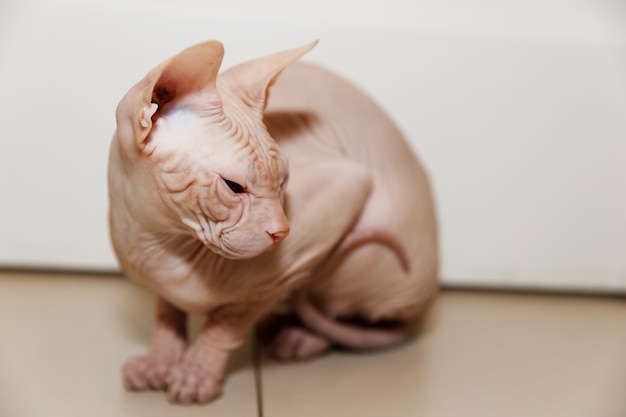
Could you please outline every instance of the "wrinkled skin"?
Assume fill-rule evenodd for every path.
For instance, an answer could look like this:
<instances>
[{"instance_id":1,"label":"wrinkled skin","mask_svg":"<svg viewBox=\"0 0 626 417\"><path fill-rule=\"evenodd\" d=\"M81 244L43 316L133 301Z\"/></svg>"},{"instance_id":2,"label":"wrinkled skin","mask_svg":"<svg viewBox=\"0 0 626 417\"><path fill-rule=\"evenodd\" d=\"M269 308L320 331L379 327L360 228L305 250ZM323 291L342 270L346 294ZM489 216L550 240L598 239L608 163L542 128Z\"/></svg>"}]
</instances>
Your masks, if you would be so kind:
<instances>
[{"instance_id":1,"label":"wrinkled skin","mask_svg":"<svg viewBox=\"0 0 626 417\"><path fill-rule=\"evenodd\" d=\"M378 348L407 339L437 289L437 244L434 211L427 177L399 132L378 107L352 85L321 68L295 63L313 44L244 63L218 74L224 50L218 41L208 41L188 49L157 67L127 93L116 110L117 128L111 145L109 166L110 228L114 248L125 275L159 294L155 327L149 353L129 360L123 368L124 383L129 390L167 390L169 400L176 403L207 403L220 395L229 354L243 343L248 332L280 302L287 300L294 316L266 320L266 337L273 355L285 361L316 356L335 344L356 348ZM188 342L185 327L188 314L205 315L206 322L196 341Z\"/></svg>"}]
</instances>

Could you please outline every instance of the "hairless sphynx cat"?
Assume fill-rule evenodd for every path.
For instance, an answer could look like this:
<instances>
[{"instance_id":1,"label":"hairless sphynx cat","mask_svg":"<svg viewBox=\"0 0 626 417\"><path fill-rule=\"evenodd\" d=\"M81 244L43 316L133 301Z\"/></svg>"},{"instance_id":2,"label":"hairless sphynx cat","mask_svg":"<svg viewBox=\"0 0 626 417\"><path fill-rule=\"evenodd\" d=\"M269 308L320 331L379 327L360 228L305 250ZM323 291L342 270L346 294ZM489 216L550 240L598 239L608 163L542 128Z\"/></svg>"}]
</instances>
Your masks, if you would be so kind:
<instances>
[{"instance_id":1,"label":"hairless sphynx cat","mask_svg":"<svg viewBox=\"0 0 626 417\"><path fill-rule=\"evenodd\" d=\"M390 346L409 338L437 290L438 259L436 221L427 176L399 131L373 101L345 80L315 65L294 63L316 43L240 64L218 75L224 51L218 40L194 45L153 69L124 96L116 111L117 128L110 148L109 173L110 227L112 242L123 272L132 280L158 293L157 315L149 354L129 359L122 371L128 390L165 390L173 403L206 403L220 395L229 354L243 343L249 331L279 303L285 301L296 320L277 320L268 345L274 356L282 360L299 360L319 355L333 346L367 349ZM187 342L186 316L202 315L207 319L194 343Z\"/></svg>"}]
</instances>

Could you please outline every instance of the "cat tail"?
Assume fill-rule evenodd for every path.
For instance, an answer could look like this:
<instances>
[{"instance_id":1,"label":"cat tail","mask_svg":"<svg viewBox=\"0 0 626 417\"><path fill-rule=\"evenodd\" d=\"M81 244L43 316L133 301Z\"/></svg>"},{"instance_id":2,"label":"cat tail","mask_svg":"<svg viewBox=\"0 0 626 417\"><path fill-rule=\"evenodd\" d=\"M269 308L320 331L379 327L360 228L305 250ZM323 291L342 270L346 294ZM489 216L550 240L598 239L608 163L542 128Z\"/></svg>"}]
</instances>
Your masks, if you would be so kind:
<instances>
[{"instance_id":1,"label":"cat tail","mask_svg":"<svg viewBox=\"0 0 626 417\"><path fill-rule=\"evenodd\" d=\"M335 343L346 348L363 349L373 349L391 346L402 342L409 338L412 332L408 330L406 326L400 324L394 327L378 328L374 325L370 326L341 322L327 316L313 305L304 293L300 292L295 303L297 315L306 326ZM396 256L402 268L407 274L410 270L410 264L402 243L392 234L382 229L373 228L367 229L354 230L347 235L331 256L328 261L331 266L339 263L343 257L356 248L366 244L380 244L389 248Z\"/></svg>"},{"instance_id":2,"label":"cat tail","mask_svg":"<svg viewBox=\"0 0 626 417\"><path fill-rule=\"evenodd\" d=\"M347 234L339 245L335 250L328 261L332 268L337 263L347 254L358 247L367 244L377 244L385 246L395 254L401 266L405 273L410 273L410 263L404 247L395 235L385 230L377 228L366 228L354 230Z\"/></svg>"},{"instance_id":3,"label":"cat tail","mask_svg":"<svg viewBox=\"0 0 626 417\"><path fill-rule=\"evenodd\" d=\"M299 318L305 326L334 343L346 348L357 349L374 349L388 347L398 344L406 340L410 337L410 333L404 326L400 326L393 328L378 328L340 322L324 314L311 303L306 295L302 293L300 293L296 302L296 311Z\"/></svg>"}]
</instances>

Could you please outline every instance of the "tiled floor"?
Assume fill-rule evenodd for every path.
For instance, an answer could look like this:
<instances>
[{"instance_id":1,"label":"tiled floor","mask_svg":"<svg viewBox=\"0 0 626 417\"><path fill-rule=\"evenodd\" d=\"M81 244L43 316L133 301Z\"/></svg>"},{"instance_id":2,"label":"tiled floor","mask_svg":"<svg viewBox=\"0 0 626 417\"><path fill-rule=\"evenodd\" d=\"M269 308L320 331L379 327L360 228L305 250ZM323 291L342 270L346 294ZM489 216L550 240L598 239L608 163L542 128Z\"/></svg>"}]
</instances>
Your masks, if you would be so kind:
<instances>
[{"instance_id":1,"label":"tiled floor","mask_svg":"<svg viewBox=\"0 0 626 417\"><path fill-rule=\"evenodd\" d=\"M279 364L264 356L260 364L263 408L265 417L350 416L382 416L469 417L473 416L626 417L626 299L613 298L444 291L435 308L426 330L418 339L393 350L370 353L335 352L315 361L297 364ZM257 392L250 344L235 354L223 396L209 406L182 407L169 405L162 393L127 393L121 386L120 367L126 357L146 350L152 321L152 296L119 277L0 272L0 417L96 416L257 416Z\"/></svg>"}]
</instances>

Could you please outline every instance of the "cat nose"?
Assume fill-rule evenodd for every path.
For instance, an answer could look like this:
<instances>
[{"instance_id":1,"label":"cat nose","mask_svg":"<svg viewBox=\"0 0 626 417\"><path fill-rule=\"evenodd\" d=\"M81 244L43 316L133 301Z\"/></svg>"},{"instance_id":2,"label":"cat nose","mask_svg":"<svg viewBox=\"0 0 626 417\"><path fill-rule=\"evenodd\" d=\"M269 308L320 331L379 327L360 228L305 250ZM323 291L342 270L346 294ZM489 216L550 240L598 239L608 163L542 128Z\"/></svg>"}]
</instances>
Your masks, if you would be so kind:
<instances>
[{"instance_id":1,"label":"cat nose","mask_svg":"<svg viewBox=\"0 0 626 417\"><path fill-rule=\"evenodd\" d=\"M289 232L289 228L287 228L287 229L274 232L267 232L270 237L272 238L273 244L277 244L278 243L288 236Z\"/></svg>"},{"instance_id":2,"label":"cat nose","mask_svg":"<svg viewBox=\"0 0 626 417\"><path fill-rule=\"evenodd\" d=\"M286 238L290 231L289 222L279 199L268 199L264 201L265 205L264 210L266 212L266 216L263 220L266 232L271 238L274 245Z\"/></svg>"},{"instance_id":3,"label":"cat nose","mask_svg":"<svg viewBox=\"0 0 626 417\"><path fill-rule=\"evenodd\" d=\"M271 223L267 224L266 232L271 238L273 244L277 244L285 238L286 238L290 231L289 222L284 214L281 209L281 213L275 217Z\"/></svg>"}]
</instances>

